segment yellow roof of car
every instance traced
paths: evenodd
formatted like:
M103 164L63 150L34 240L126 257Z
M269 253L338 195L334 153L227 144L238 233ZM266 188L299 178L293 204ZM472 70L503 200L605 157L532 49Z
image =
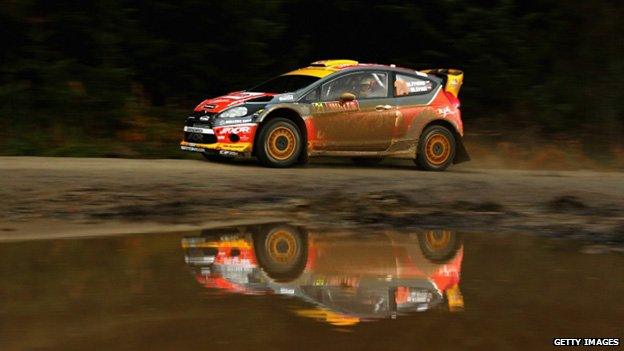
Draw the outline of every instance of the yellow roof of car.
M325 60L317 61L313 62L309 67L302 68L286 73L286 75L305 75L317 77L322 78L346 66L350 66L357 65L359 61L344 59L335 59L331 60Z

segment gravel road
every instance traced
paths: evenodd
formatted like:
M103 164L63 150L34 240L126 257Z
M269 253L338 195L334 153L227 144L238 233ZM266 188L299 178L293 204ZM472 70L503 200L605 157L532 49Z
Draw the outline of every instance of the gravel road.
M410 163L399 162L371 167L358 167L346 162L323 160L290 169L268 169L247 160L225 165L200 160L146 160L75 158L0 157L0 240L14 240L188 230L225 223L275 219L284 219L313 225L391 227L395 228L430 227L489 232L528 232L540 235L580 239L591 244L620 250L624 245L624 173L587 171L533 171L471 168L470 164L460 165L442 173L417 171Z

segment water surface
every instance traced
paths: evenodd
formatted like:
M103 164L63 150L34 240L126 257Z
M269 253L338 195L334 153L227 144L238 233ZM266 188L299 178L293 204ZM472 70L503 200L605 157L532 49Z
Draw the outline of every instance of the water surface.
M157 234L73 240L33 241L0 244L0 350L42 349L59 350L109 349L122 350L166 350L224 348L240 350L263 349L288 350L357 349L427 349L460 350L551 349L553 337L623 337L624 255L609 253L597 255L582 254L574 242L542 239L529 235L505 235L494 233L460 233L442 230L412 232L368 229L308 228L278 223L267 225L224 228L180 234Z

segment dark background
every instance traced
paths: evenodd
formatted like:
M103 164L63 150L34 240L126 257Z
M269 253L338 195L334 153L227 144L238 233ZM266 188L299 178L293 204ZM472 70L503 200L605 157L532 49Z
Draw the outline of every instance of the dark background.
M452 67L465 70L465 81L460 95L468 140L477 151L510 146L517 152L524 145L555 145L605 160L621 151L624 126L622 81L624 77L623 2L602 0L502 1L388 1L384 2L268 1L22 1L2 1L0 8L0 153L12 155L47 155L153 157L180 157L177 144L183 119L202 99L249 87L272 76L327 58L343 58L415 68Z

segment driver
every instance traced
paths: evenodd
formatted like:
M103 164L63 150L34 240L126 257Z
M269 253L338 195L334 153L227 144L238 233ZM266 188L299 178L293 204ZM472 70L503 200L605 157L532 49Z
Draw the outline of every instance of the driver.
M357 94L360 98L380 97L384 96L384 92L378 81L371 75L367 75L360 80L359 87L359 94Z

